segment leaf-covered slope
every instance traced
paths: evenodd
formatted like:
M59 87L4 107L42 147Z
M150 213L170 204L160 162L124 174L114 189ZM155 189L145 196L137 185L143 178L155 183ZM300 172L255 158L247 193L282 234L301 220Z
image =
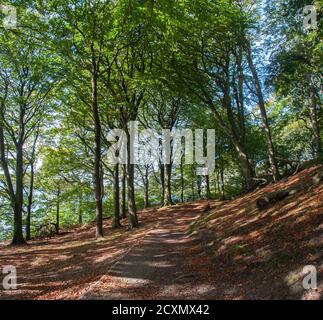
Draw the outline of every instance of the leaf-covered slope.
M258 210L256 206L256 199L261 196L301 184L306 184L319 172L323 170L323 166L315 166L289 178L246 195L226 202L212 202L210 212L203 215L191 225L191 233L204 243L206 249L210 256L219 276L218 280L227 283L228 287L234 288L232 294L227 298L305 298L319 298L322 291L323 219L323 183L317 184L294 195L290 196L263 210ZM302 288L303 268L307 265L314 265L318 272L318 290L306 291Z

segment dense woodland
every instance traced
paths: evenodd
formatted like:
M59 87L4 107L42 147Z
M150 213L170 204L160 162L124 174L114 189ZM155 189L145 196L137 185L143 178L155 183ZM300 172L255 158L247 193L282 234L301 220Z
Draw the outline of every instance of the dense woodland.
M141 226L136 211L153 206L171 206L177 203L201 199L229 199L297 172L306 163L322 162L322 83L321 0L303 0L116 0L82 0L20 1L6 1L17 8L17 28L0 27L0 240L12 239L12 244L21 244L35 237L60 232L61 228L96 221L96 238L104 237L102 219L112 219L114 228L120 227L120 220L127 217L128 230ZM120 128L129 135L129 123L136 120L140 123L140 129L168 130L183 129L215 129L215 171L206 176L197 175L197 164L186 165L184 149L179 164L162 162L163 149L149 165L135 165L130 162L130 138L127 147L127 163L111 165L106 157L111 143L106 137L113 128ZM317 25L304 30L304 9L307 4L317 7Z

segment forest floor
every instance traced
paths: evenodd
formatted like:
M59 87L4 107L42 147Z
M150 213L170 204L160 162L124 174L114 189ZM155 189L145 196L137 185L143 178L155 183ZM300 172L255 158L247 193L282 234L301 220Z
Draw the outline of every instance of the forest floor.
M145 210L139 213L140 228L126 232L126 221L122 221L125 227L112 230L109 219L104 221L105 236L104 240L94 240L95 224L88 224L64 230L61 234L50 239L37 239L30 241L27 246L12 247L5 243L0 244L0 271L4 265L14 265L17 269L18 289L9 291L0 289L0 299L322 299L323 285L323 191L322 183L287 198L266 209L259 211L256 206L256 199L262 195L308 181L317 172L323 169L322 165L305 170L276 184L271 184L252 193L227 201L210 201L210 209L206 211L208 201L200 201L178 205L167 208ZM303 267L307 265L313 265L317 268L318 290L304 290L302 286Z

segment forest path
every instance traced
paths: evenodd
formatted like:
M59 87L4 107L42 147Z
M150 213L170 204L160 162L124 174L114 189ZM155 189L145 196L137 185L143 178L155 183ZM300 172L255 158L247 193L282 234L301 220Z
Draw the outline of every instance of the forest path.
M213 296L215 289L209 279L212 273L212 268L204 251L189 233L190 223L197 219L206 207L206 202L188 204L180 207L176 206L159 210L160 215L156 221L156 226L145 235L130 251L111 267L99 281L90 286L80 299L106 299L110 300L119 299L201 299Z
M152 208L138 212L140 227L127 233L127 220L122 220L123 228L111 229L111 219L104 219L104 239L94 240L95 222L80 225L65 229L59 235L52 238L40 238L29 241L27 246L11 247L8 241L0 244L0 270L7 265L15 265L17 272L17 290L3 290L0 285L0 299L175 299L322 299L323 295L322 233L323 227L323 183L318 184L289 197L264 210L257 210L256 199L267 194L302 184L306 184L318 172L322 172L322 166L315 166L289 178L227 201L210 201L210 211L205 212L208 201L181 204L161 209ZM305 265L312 265L317 268L318 290L304 290L302 285L303 275L302 270Z

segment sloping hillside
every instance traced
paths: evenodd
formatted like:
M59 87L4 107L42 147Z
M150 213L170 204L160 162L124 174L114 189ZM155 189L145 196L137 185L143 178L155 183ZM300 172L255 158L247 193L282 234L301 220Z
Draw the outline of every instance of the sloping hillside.
M317 299L322 298L323 267L322 263L323 247L323 183L307 186L313 176L322 170L322 166L315 166L276 184L267 186L250 194L228 201L200 201L159 209L151 209L140 213L141 228L126 233L126 221L122 221L124 228L111 230L111 221L105 220L105 239L98 241L93 239L95 224L89 224L72 228L50 239L34 239L27 246L11 247L6 243L0 244L0 266L13 265L17 267L18 285L17 290L7 291L0 289L0 298L11 299L15 298L32 299L75 299L82 298L97 299L125 298L176 299L276 299L280 298ZM256 206L256 200L260 197L274 192L299 186L300 184L308 187L260 211ZM305 291L302 287L302 268L307 265L315 265L318 271L319 290Z
M322 294L323 272L323 183L318 183L284 199L262 210L256 208L256 199L267 194L302 185L311 185L312 178L323 170L322 166L317 166L305 170L294 176L234 200L223 202L213 202L209 213L202 216L190 226L192 234L203 243L216 269L217 281L230 288L226 298L262 298L266 299L275 298L318 298ZM306 292L302 289L303 269L305 265L313 265L317 267L318 274L319 290Z

